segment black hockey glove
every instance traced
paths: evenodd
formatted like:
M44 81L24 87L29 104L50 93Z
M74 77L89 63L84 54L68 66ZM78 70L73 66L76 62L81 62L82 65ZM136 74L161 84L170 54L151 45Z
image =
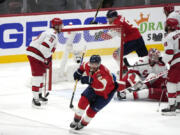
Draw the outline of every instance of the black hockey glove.
M50 68L51 63L52 61L52 57L48 57L50 58L46 58L44 61L44 65L45 63L46 68Z
M98 40L101 36L103 33L103 31L98 31L100 32L96 32L95 35L95 39Z
M76 72L74 72L73 76L75 81L76 80L80 80L82 76L83 72L83 70L82 72L79 68Z
M81 83L84 84L90 84L88 85L92 84L93 80L90 76L84 76L82 77L81 78Z

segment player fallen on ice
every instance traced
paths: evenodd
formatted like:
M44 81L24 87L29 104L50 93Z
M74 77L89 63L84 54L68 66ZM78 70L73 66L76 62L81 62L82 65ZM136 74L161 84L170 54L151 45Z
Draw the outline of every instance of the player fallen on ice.
M165 64L162 60L162 57L160 51L155 48L151 48L148 53L148 59L141 59L136 62L135 63L133 68L129 69L129 70L123 78L122 81L126 82L125 83L120 85L118 95L117 93L117 97L115 97L115 99L122 100L122 99L131 100L146 99L160 101L160 100L163 101L167 102L168 101L166 93L167 92L166 85L166 75L160 77L143 84L142 81L155 75L161 72L163 72L167 71L167 68ZM130 87L133 87L129 90L123 91L122 92L120 91ZM139 65L144 65L142 66L137 66Z
M75 113L73 122L70 125L70 127L76 129L74 130L79 130L88 125L90 121L94 118L97 113L110 102L118 86L115 76L112 74L110 72L105 66L101 64L101 57L98 55L92 55L90 58L89 62L84 62L80 67L74 74L74 80L80 80L82 84L88 84L88 86L82 93L78 103L77 109L75 109Z
M27 56L31 67L32 77L32 90L33 96L32 103L33 107L39 108L41 107L41 103L47 102L49 100L45 97L43 97L42 92L42 88L47 84L44 84L44 74L46 74L46 69L51 67L50 66L52 61L52 55L54 52L56 48L56 46L58 42L58 34L61 30L63 25L62 22L63 21L59 18L55 18L51 20L51 28L49 28L45 31L40 34L37 38L32 41L27 49Z
M166 23L165 29L167 30L167 34L168 34L165 38L164 42L165 52L163 59L168 65L169 63L170 68L168 72L167 82L166 86L167 86L168 95L168 99L169 105L168 107L161 110L162 111L162 115L176 115L176 111L180 112L180 75L179 77L180 71L180 36L179 23L177 19L173 18L167 18Z

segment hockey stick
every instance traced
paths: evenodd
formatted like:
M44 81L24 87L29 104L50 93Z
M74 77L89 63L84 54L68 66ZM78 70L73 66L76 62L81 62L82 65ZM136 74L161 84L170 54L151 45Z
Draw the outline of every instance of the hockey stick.
M168 72L168 70L164 70L166 71L163 71L149 78L147 78L143 81L140 83L144 84L158 78L162 76L167 74ZM119 91L120 92L126 91L126 90L134 88L134 86L130 86L132 87L129 87L123 90ZM121 81L117 81L117 83L122 84L122 82Z
M160 107L163 95L165 90L163 88L162 91L158 104L158 107L157 112L159 112Z
M98 23L94 21L96 20L100 7L101 8L104 0L100 0L102 1L100 2L96 11L96 13L93 20L89 23L91 24L95 24Z
M46 89L47 77L47 70L46 68L46 72L44 76L44 96L46 96Z
M47 93L47 84L46 86L47 82L47 72L49 72L46 68L46 72L44 78L45 78L44 81L44 97L48 97L49 93L48 91Z
M70 106L69 106L72 110L74 108L73 103L73 101L76 89L78 80L76 80L75 83L72 95L70 102ZM80 67L83 61L85 55L86 47L86 45L82 54L81 61L79 68Z
M149 65L149 63L142 64L136 65L130 65L127 59L128 58L123 58L124 64L128 67L133 67L142 66Z

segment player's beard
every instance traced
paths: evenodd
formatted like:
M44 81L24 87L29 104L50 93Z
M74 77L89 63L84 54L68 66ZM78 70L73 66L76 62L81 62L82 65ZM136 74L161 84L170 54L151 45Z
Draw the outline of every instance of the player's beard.
M90 67L90 74L92 75L100 68L98 67L94 68L96 67Z

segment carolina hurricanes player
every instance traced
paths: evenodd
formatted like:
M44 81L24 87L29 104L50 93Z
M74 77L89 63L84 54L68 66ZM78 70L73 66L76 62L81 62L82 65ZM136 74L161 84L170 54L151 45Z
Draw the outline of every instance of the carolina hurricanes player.
M40 101L45 102L49 101L48 100L48 99L42 96L43 78L43 74L46 73L46 69L47 67L48 69L52 59L52 55L54 52L55 51L58 40L57 34L61 31L63 25L62 24L62 20L59 18L55 18L51 20L51 28L48 29L40 34L37 38L32 41L27 49L27 56L30 63L32 74L32 90L33 96L32 105L37 108L41 107L41 105Z
M134 51L137 53L138 57L143 57L148 55L148 53L147 49L145 45L145 43L138 29L138 28L132 26L123 16L119 15L118 14L116 10L109 10L106 15L106 16L108 20L109 24L114 24L118 26L122 30L123 28L124 43L124 47L123 54L124 56ZM115 34L114 30L112 30L107 33L102 33L102 32L94 36L100 37L104 39L110 39L114 37L115 36L117 36L121 33L117 31ZM118 48L118 49L114 51L113 56L114 58L118 64L119 66L120 56L120 48Z
M164 12L167 18L173 18L177 19L179 24L178 27L180 27L180 10L175 10L173 5L167 4L169 5L164 6ZM166 29L165 28L165 30L166 30Z
M72 123L71 122L70 127L75 129L76 130L82 129L85 125L86 127L98 112L110 102L118 86L116 82L115 78L105 66L101 64L101 59L99 55L92 55L90 58L89 62L87 62L83 63L80 67L74 74L74 80L81 80L82 85L83 84L88 84L88 87L84 90L78 103L78 107L75 111L74 119Z
M148 53L148 60L146 59L144 60L142 59L135 63L134 68L129 70L125 76L124 76L122 81L125 81L125 85L121 85L119 88L120 92L118 92L117 97L119 100L124 99L130 100L143 99L147 99L160 100L161 94L163 94L162 97L161 101L167 101L166 91L167 91L165 86L166 76L159 77L158 79L154 80L151 81L144 84L139 83L146 78L148 78L154 75L164 71L167 70L166 67L165 63L161 60L162 58L160 52L160 51L155 48L151 48ZM135 90L135 91L128 92L128 90L123 92L120 91L123 90L126 88L133 86ZM141 64L147 64L143 66L135 66Z
M162 114L165 115L176 115L176 110L179 111L180 109L180 78L179 76L180 72L179 68L180 70L180 30L176 30L180 28L178 28L178 20L173 18L168 18L166 21L166 26L168 34L164 41L165 53L163 60L170 65L170 68L168 73L167 82L167 86L169 107L164 109L162 109Z

